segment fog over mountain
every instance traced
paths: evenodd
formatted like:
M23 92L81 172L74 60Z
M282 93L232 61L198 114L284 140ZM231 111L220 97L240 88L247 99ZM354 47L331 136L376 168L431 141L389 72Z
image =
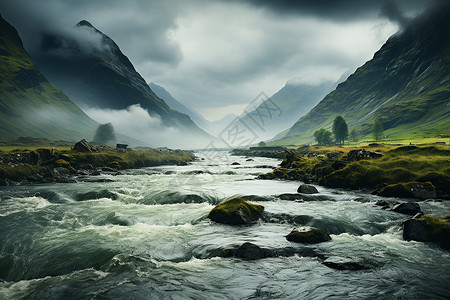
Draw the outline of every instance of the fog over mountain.
M272 96L290 79L300 76L305 84L337 80L341 74L362 64L371 58L374 52L408 19L416 15L427 7L440 1L397 0L387 1L358 0L332 1L206 1L202 0L184 1L179 0L159 1L132 0L128 1L111 0L107 5L100 1L23 1L5 0L0 3L0 10L6 19L14 23L32 57L40 51L43 35L54 34L82 38L73 25L86 19L115 41L147 82L156 82L169 90L178 99L182 99L209 120L219 119L229 113L240 115L250 102L262 92ZM86 48L95 51L99 45L95 39L84 33Z

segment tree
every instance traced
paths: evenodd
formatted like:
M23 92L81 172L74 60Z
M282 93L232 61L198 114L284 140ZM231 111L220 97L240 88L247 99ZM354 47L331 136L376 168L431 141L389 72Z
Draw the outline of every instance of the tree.
M358 135L355 129L354 129L350 132L349 139L356 143L357 141L358 143Z
M373 126L373 134L376 141L380 140L383 136L384 133L384 129L382 124L379 119L376 119Z
M267 144L263 141L260 141L258 144L259 147L265 147L266 145Z
M98 144L105 144L109 141L113 141L116 139L114 129L111 123L105 123L107 124L103 124L99 125L96 131L94 138L94 142Z
M338 116L334 119L332 131L335 137L336 142L340 144L344 143L344 142L348 137L348 127L345 121L342 116Z
M315 139L319 145L328 145L332 143L332 138L331 140L332 133L329 131L323 128L320 129L315 131L314 136Z

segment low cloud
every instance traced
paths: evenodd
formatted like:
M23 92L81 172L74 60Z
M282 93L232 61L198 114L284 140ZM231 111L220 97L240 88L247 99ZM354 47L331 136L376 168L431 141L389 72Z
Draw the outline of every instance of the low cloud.
M173 135L179 134L177 129L162 126L160 115L151 114L145 109L138 104L136 104L121 110L90 108L84 110L90 117L100 123L110 123L114 126L115 131L126 135L130 137L141 141L152 146L174 146L175 144L171 142Z

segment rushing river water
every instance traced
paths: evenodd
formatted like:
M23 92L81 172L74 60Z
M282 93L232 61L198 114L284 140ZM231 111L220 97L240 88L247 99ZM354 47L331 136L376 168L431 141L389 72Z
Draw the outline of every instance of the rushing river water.
M296 192L299 182L254 179L258 174L270 172L280 161L274 159L234 157L218 152L215 159L208 157L186 166L167 166L123 171L121 175L104 175L77 179L78 183L4 187L0 188L0 299L450 299L450 253L432 244L407 242L402 239L401 223L409 217L373 205L382 198L359 192L319 188L320 193L310 197L307 201L280 200L276 195ZM253 202L263 205L273 219L246 226L235 227L211 222L206 217L215 204L237 195L258 195ZM237 247L246 241L269 249L297 248L317 255L296 255L253 260L213 257L214 250ZM302 245L289 242L285 237L295 226L308 225L326 229L331 235L332 241L313 245ZM365 270L352 271L331 269L322 263L329 256L367 262L371 267ZM419 203L425 213L440 216L450 214L450 201ZM206 153L198 153L200 159ZM241 165L231 165L235 161Z

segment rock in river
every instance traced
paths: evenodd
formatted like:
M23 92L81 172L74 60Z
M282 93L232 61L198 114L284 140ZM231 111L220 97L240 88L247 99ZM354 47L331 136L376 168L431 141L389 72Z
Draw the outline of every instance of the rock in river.
M421 212L421 208L420 208L419 204L412 202L404 202L406 203L401 203L396 205L393 209L393 211L400 213L414 216L415 215L420 212Z
M314 186L306 184L301 184L297 190L298 193L309 194L314 194L319 193L317 189Z
M419 218L415 218L407 220L403 224L403 238L408 241L412 240L416 241L425 242L432 242L437 244L446 249L450 249L450 215L441 218L428 215L424 215Z
M348 270L352 271L369 269L371 267L361 261L345 257L333 256L328 258L322 263L326 266L333 269L340 270Z
M318 228L305 226L307 227L301 227L298 229L293 229L285 238L289 241L300 243L318 243L325 242L331 240L331 237L324 231Z
M228 200L219 204L211 210L208 216L211 220L216 222L221 223L232 225L242 225L249 224L256 221L261 218L264 211L264 206L251 203L246 201L240 197L236 197Z

